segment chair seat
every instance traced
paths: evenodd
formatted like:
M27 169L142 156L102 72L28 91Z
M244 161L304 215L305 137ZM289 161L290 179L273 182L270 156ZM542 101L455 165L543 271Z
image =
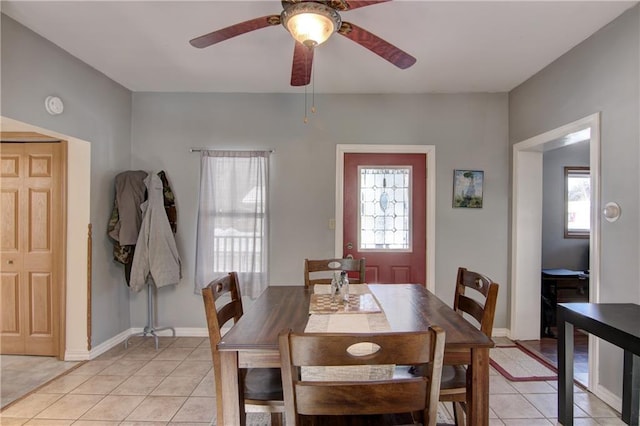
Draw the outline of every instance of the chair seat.
M281 370L277 368L251 368L246 371L244 382L245 398L253 400L283 400L283 393L281 375Z
M459 393L460 389L463 393L466 392L466 370L465 366L459 365L445 365L442 370L441 391L441 395L445 395L450 391L455 390Z
M466 370L465 366L459 365L443 365L441 380L441 395L444 395L454 393L462 393L466 392ZM396 366L394 373L394 378L406 378L422 376L426 373L424 370L425 366L420 365L418 366Z

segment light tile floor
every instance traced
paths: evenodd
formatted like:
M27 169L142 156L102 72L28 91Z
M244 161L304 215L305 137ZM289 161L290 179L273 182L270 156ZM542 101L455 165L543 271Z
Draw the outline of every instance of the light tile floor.
M128 350L120 345L43 386L23 399L11 404L0 413L0 424L8 426L19 425L145 425L215 425L215 394L208 339L196 337L160 338L159 350L155 349L154 340L136 337L129 340ZM510 382L492 369L490 380L490 425L524 425L531 426L556 424L557 382ZM591 394L575 387L575 425L623 425L618 413ZM440 404L439 419L452 424L449 405ZM251 426L266 425L269 421L266 416L249 415Z
M59 361L53 357L31 356L0 355L0 407L4 407L13 401L19 398L29 391L63 374L64 372L77 366L81 362L71 362Z

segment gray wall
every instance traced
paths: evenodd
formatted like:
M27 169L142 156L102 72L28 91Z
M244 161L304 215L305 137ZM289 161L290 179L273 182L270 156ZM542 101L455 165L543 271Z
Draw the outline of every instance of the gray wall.
M640 250L639 182L640 142L639 121L640 109L640 8L636 6L509 93L509 142L513 144L597 112L601 111L601 204L611 201L619 202L623 214L617 222L610 223L601 219L601 255L600 302L640 302L639 268ZM601 384L615 394L621 395L621 352L607 346L601 353L599 367Z
M543 156L543 186L542 231L542 268L563 268L577 270L585 270L589 268L589 239L569 238L564 237L565 200L564 193L564 166L589 166L589 142L585 141L561 148L545 152Z
M303 258L333 256L335 232L327 227L335 212L335 170L336 144L423 144L436 146L436 292L444 300L452 302L457 266L463 266L482 271L502 284L495 323L496 327L507 327L507 223L508 201L507 94L441 95L316 95L317 114L310 115L308 125L303 123L303 95L249 94L186 94L134 93L133 99L132 168L148 170L166 170L176 194L178 213L177 243L183 260L183 280L178 286L161 289L159 295L160 322L185 327L203 327L204 321L201 298L193 290L195 240L199 174L199 155L189 152L189 147L276 149L271 162L271 245L270 274L273 285L303 285ZM452 180L454 167L485 170L484 205L482 209L452 209ZM132 325L144 325L144 293L132 296Z
M146 325L146 294L130 293L123 283L122 268L111 260L111 245L105 233L113 199L113 177L126 169L165 170L176 193L178 212L177 242L183 261L183 279L179 285L159 289L158 325L204 328L205 324L201 298L193 292L195 225L199 171L198 155L187 151L192 145L219 148L273 148L272 167L271 283L301 285L303 258L333 255L334 236L327 223L334 216L335 184L335 148L338 143L395 144L427 144L436 146L436 279L438 296L451 302L456 271L459 265L482 271L502 284L495 327L507 326L507 216L508 209L507 94L434 95L316 95L318 113L311 115L309 124L303 124L303 95L257 94L163 94L137 93L132 96L130 92L6 16L2 16L2 115L92 142L91 220L93 224L93 342L95 346L132 327ZM451 208L452 176L454 167L485 170L484 205L483 209L455 209ZM42 107L45 96L55 93L65 101L65 114L50 117ZM480 244L490 244L491 250L477 250Z
M113 175L130 167L131 93L102 74L6 16L1 15L1 112L3 116L91 142L91 220L93 227L93 257L92 268L93 304L92 311L93 317L92 336L94 346L131 327L127 291L122 283L122 275L111 259L111 246L106 237L106 230L113 199ZM64 114L51 117L44 109L44 99L49 95L61 96L65 104ZM87 224L68 224L82 227L82 233L86 234Z

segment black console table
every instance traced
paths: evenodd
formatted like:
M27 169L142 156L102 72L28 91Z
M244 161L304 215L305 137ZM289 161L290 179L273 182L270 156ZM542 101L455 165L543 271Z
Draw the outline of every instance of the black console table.
M624 352L623 374L622 419L628 425L638 425L639 418L640 392L640 305L634 304L558 303L558 378L558 422L566 426L573 425L573 388L574 326L622 348Z
M557 337L551 328L556 328L556 309L558 303L581 302L589 302L589 275L588 271L581 271L565 269L542 269L541 280L541 337Z

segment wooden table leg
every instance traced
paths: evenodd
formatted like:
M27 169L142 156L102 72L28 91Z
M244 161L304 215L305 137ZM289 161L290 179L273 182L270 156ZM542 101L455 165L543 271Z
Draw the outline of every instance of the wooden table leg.
M467 424L477 426L487 426L489 423L489 348L475 348L471 350L471 356L470 373L467 377L467 392L470 396L468 401L467 412Z
M223 412L217 414L217 425L244 425L246 422L244 410L244 399L240 397L240 393L238 369L238 354L234 351L220 351L221 368L222 372L222 390Z

